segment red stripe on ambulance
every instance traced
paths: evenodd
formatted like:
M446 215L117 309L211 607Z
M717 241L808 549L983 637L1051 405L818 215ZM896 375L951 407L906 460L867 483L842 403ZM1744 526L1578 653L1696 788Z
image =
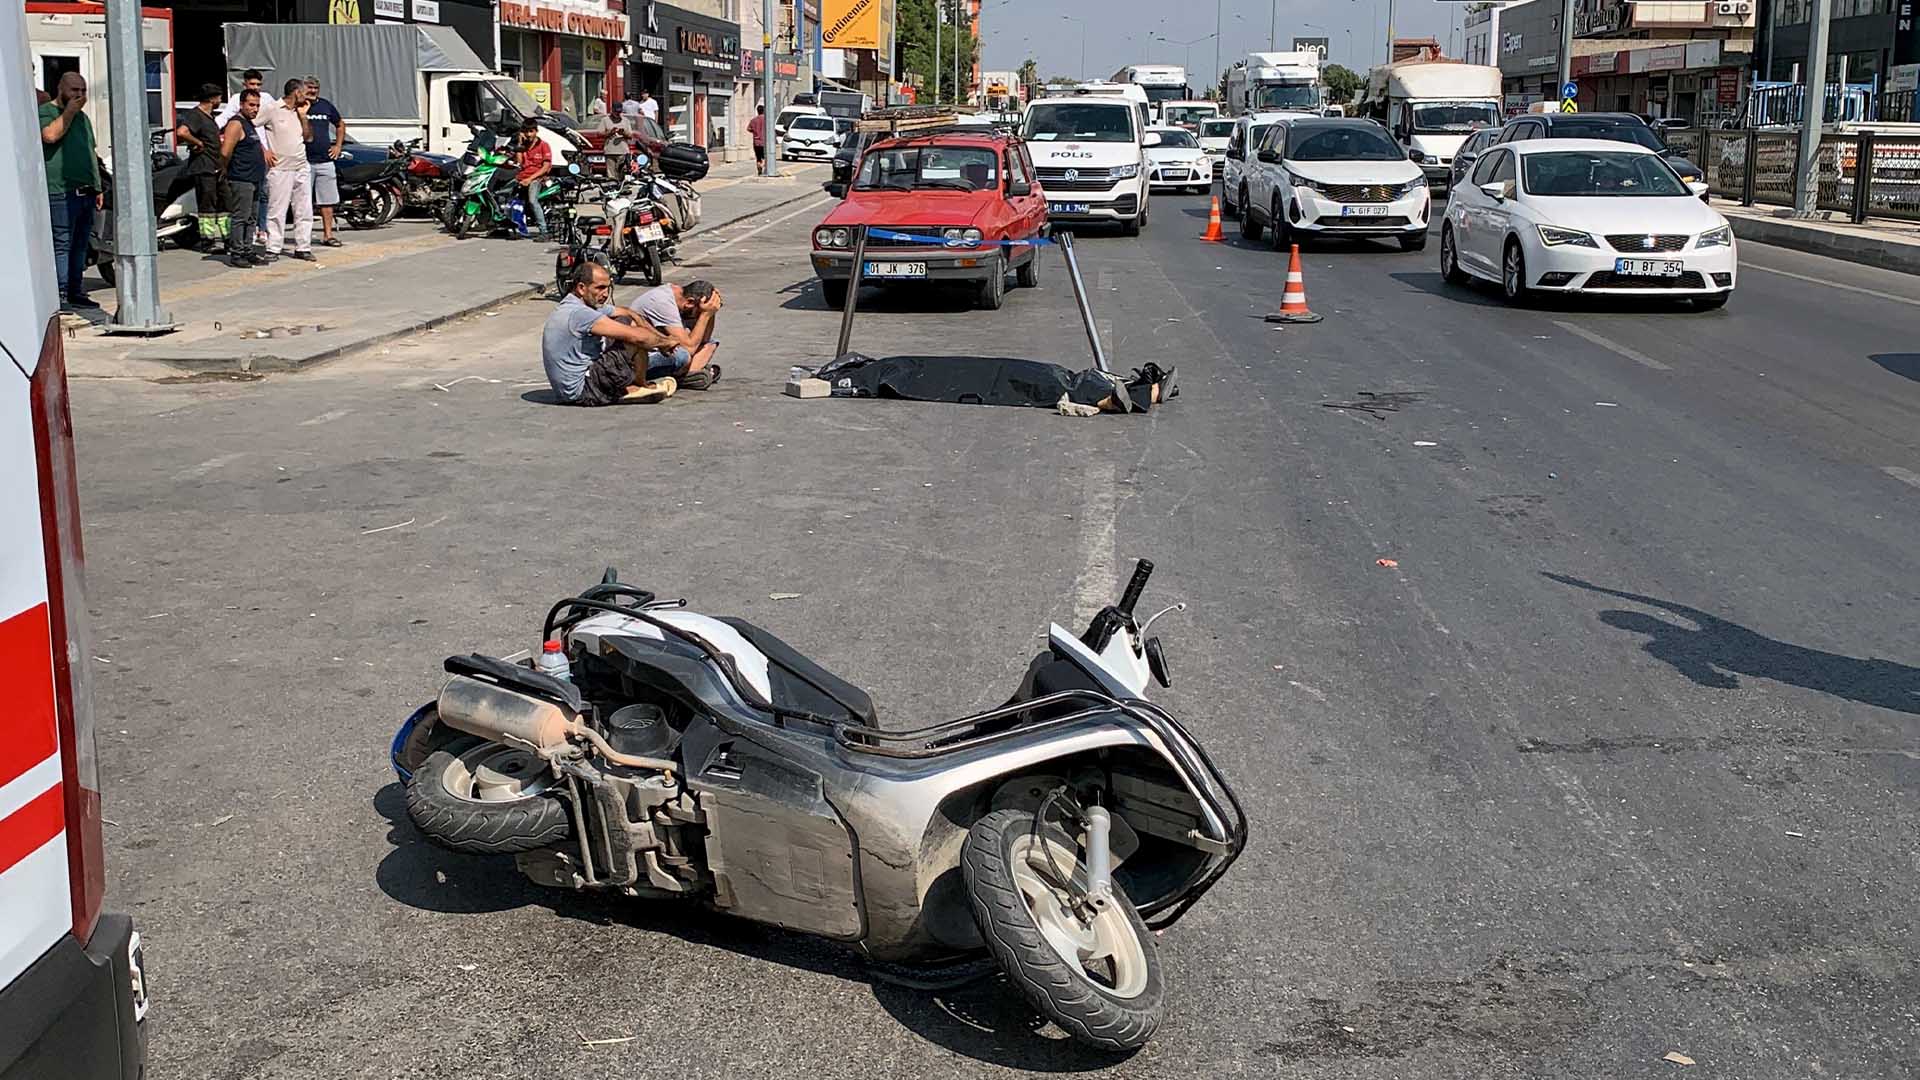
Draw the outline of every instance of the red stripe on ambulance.
M55 754L58 746L48 606L43 602L0 622L0 686L7 687L7 707L0 715L0 788Z
M0 875L4 873L27 856L38 850L59 835L64 828L63 793L60 785L56 783L13 813L0 821Z

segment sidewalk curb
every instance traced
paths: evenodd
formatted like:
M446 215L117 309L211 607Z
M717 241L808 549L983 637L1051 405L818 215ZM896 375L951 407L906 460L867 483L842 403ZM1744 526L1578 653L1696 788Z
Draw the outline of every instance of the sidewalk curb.
M162 346L151 353L130 357L139 361L166 366L187 374L216 373L292 372L304 370L341 356L465 318L480 312L542 294L547 286L542 284L521 286L481 299L453 311L438 313L415 322L350 341L343 341L295 360L267 353L212 360L191 355L190 349L183 349L170 355ZM719 222L704 223L682 236L684 241L764 215L822 193L816 185L799 191L788 197Z
M1837 232L1772 218L1729 215L1725 215L1738 239L1771 245L1899 272L1920 275L1920 243Z

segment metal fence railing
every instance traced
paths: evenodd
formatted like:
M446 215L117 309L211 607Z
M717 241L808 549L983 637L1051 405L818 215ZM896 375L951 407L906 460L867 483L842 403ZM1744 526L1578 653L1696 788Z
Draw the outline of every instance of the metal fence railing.
M1820 209L1844 213L1857 223L1876 216L1920 221L1920 137L1878 135L1870 132L1823 135L1816 160L1818 181L1817 204ZM1793 205L1799 132L1688 128L1663 131L1667 145L1702 167L1712 194L1746 204Z

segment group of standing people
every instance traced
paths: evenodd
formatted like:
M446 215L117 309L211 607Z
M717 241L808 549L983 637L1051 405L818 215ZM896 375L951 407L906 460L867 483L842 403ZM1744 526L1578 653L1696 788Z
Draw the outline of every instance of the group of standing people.
M346 126L337 108L321 95L318 77L288 80L279 99L262 89L263 73L251 68L243 75L243 89L230 100L221 85L203 84L197 104L183 113L173 133L190 155L185 168L194 181L200 232L211 246L223 239L230 264L236 267L261 266L283 255L312 262L314 214L321 220L322 246L339 247L334 211L340 200L335 166L345 144ZM95 215L105 204L96 137L84 110L89 96L85 78L69 71L39 107L39 122L48 192L57 287L65 310L97 308L83 284ZM287 250L289 218L292 224L292 250Z
M322 246L343 246L336 232L335 209L340 200L336 168L346 139L346 126L336 106L321 95L318 77L288 79L278 100L262 88L263 75L255 68L243 74L243 89L229 103L223 88L213 83L202 86L199 103L184 115L174 134L191 152L187 168L194 179L203 222L219 216L206 208L225 208L225 229L216 223L211 233L225 233L229 264L242 268L264 265L282 256L313 262L313 225L316 211L321 221ZM292 226L292 250L287 250L289 218Z

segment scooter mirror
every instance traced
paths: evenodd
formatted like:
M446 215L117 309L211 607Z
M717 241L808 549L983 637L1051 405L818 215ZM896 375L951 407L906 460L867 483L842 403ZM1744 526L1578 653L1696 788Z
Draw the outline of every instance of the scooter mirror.
M1149 669L1154 677L1163 687L1170 688L1170 674L1161 639L1153 637L1145 643L1144 650Z

